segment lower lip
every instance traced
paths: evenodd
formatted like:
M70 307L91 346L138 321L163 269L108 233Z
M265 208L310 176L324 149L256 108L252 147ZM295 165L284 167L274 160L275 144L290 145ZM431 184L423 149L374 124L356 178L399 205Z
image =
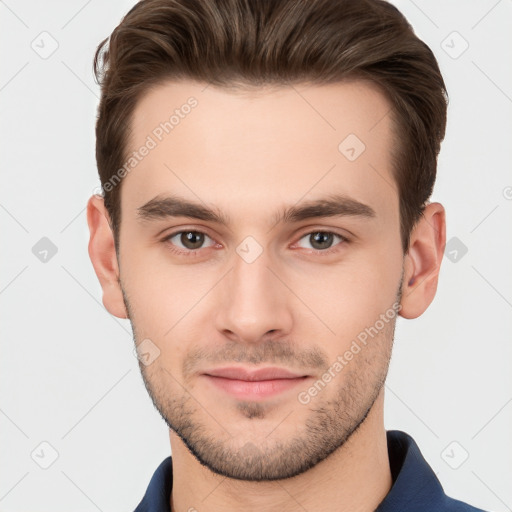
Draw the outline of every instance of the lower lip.
M261 399L276 395L292 388L303 382L307 377L284 379L277 379L257 381L249 381L230 379L216 376L204 375L212 384L238 398L243 399Z

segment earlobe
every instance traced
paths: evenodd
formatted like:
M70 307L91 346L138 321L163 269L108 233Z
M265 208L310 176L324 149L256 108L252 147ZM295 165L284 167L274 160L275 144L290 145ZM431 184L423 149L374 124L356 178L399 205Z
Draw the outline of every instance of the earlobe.
M417 318L426 310L433 300L437 289L438 279L446 242L446 227L444 207L439 203L431 203L426 206L422 216L411 233L409 249L404 262L404 279L403 283L400 315L407 319Z
M96 274L103 290L103 303L107 310L113 315L119 318L128 318L119 281L119 270L113 234L109 221L109 216L104 204L103 198L98 195L93 195L89 200L87 206L87 218L90 234L88 249L89 255Z

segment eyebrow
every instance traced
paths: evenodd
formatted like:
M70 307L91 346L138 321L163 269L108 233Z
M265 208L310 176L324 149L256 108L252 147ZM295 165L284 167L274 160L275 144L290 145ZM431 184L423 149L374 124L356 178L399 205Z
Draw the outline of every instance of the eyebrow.
M375 210L370 206L344 195L334 194L325 197L300 203L276 212L273 218L273 223L296 223L307 219L319 217L356 217L370 219L377 217ZM175 217L185 217L222 224L227 226L230 222L230 218L217 208L209 207L203 204L173 195L162 196L158 195L137 209L137 216L140 221L162 220Z

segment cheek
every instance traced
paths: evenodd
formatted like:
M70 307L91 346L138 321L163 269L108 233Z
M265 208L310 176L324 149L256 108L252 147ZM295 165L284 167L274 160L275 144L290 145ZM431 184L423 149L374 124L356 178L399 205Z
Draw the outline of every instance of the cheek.
M202 305L201 299L206 296L213 286L218 278L218 274L213 268L199 265L173 265L166 257L164 250L130 251L131 247L127 243L121 266L121 279L130 304L133 322L137 329L138 338L146 338L154 339L165 345L178 336L180 332L194 320L194 312L196 305Z
M348 343L366 328L372 326L395 303L401 272L401 260L389 252L382 254L364 254L362 250L352 261L345 261L343 265L319 272L314 278L308 278L308 285L302 277L301 291L299 295L307 298L306 302L311 309L335 334L337 347Z

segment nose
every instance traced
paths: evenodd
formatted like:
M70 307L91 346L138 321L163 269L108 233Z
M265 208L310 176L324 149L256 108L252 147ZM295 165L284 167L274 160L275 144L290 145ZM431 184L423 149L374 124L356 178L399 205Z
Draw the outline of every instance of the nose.
M236 253L232 269L223 279L218 290L216 312L216 328L226 337L233 341L241 343L256 343L271 334L275 337L289 335L292 325L292 316L290 300L291 294L285 284L286 280L266 250L255 260L250 263Z

